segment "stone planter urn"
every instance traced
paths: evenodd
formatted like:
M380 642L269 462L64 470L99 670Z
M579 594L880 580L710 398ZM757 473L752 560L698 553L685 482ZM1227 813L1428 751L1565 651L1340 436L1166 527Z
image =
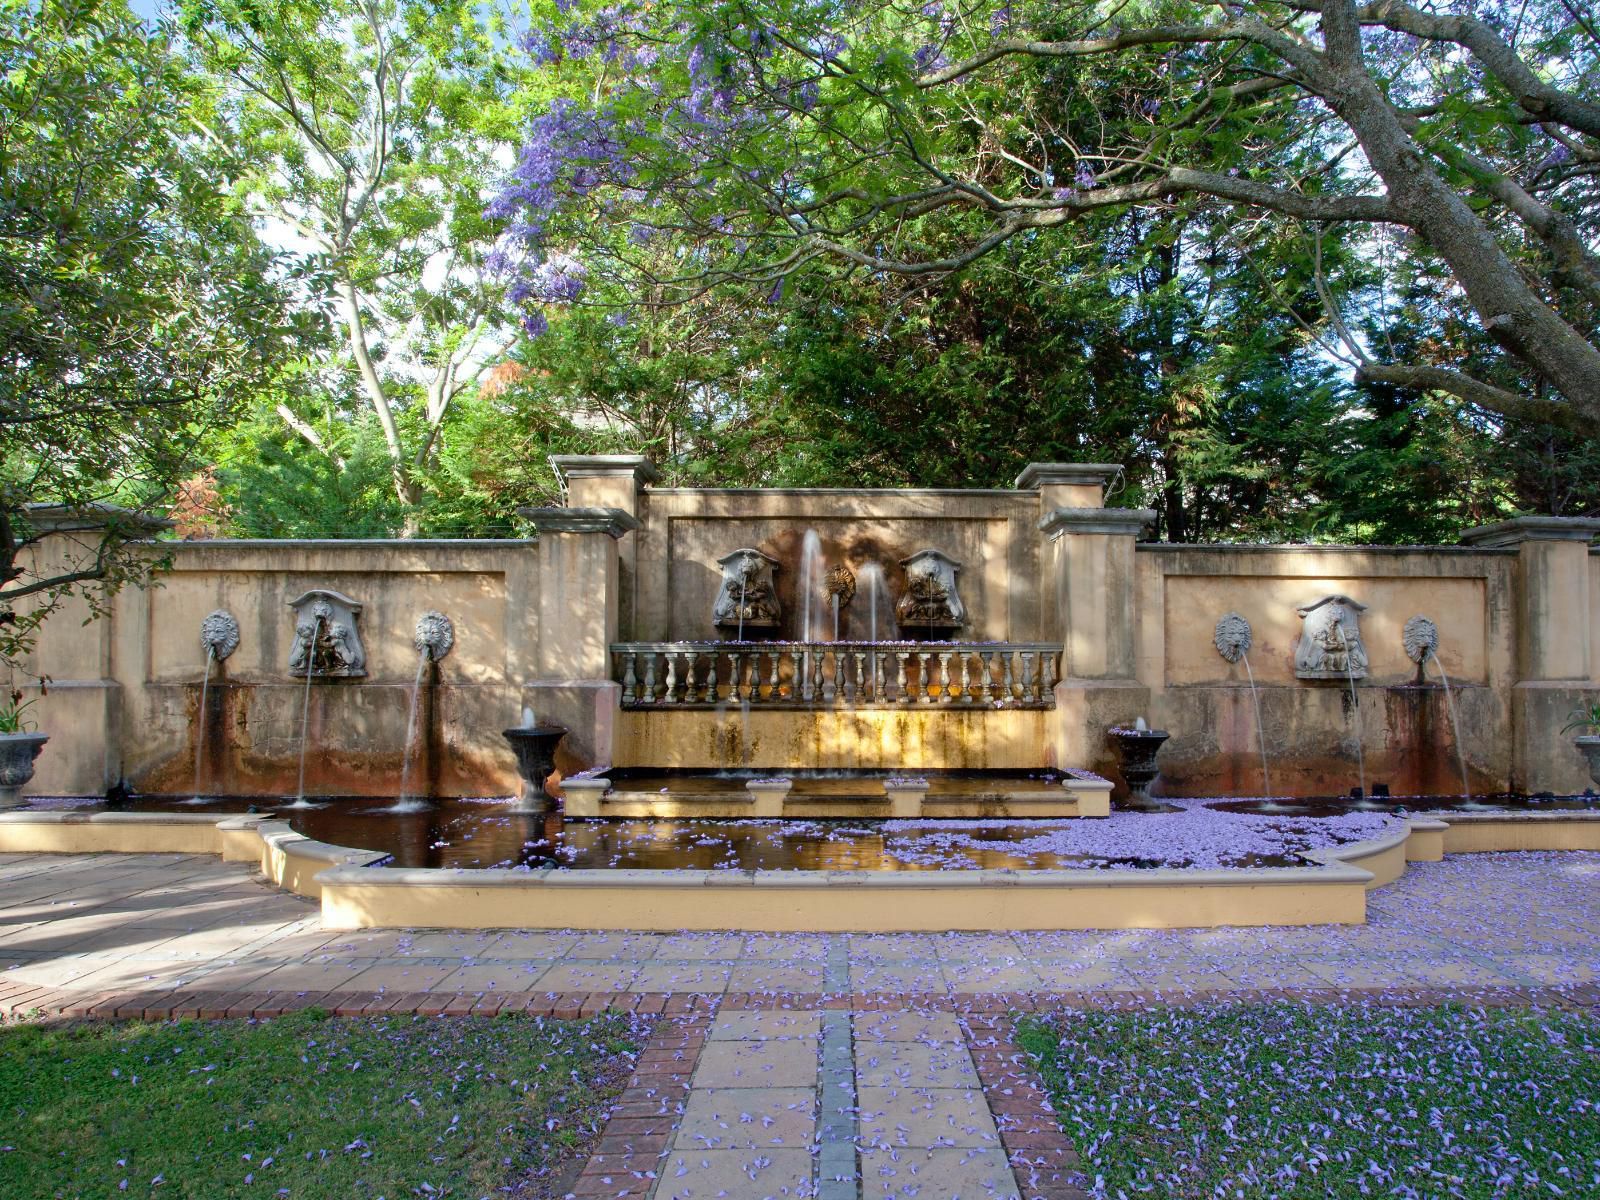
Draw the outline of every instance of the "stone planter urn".
M21 788L31 780L35 772L35 761L48 739L48 734L18 732L0 734L0 810L22 807L23 802L20 795Z
M1574 739L1578 748L1586 757L1591 780L1600 788L1600 735L1581 735Z
M566 729L558 726L539 726L531 724L504 730L503 735L514 751L522 784L518 800L512 811L531 813L544 813L551 810L555 801L544 788L549 776L554 770L554 755L557 745L567 733Z
M1118 758L1121 773L1129 788L1129 795L1121 806L1129 810L1145 812L1169 812L1171 808L1152 799L1149 795L1148 789L1159 773L1157 753L1170 735L1166 731L1154 730L1144 727L1141 720L1139 727L1116 727L1107 731Z

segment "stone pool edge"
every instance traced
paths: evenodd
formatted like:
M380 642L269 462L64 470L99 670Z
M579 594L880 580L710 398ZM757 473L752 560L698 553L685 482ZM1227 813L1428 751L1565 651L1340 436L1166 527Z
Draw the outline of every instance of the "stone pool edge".
M922 932L1364 924L1367 892L1401 877L1408 861L1438 861L1444 854L1518 850L1600 850L1600 813L1462 814L1408 818L1404 829L1377 839L1305 853L1307 867L1145 871L991 870L950 872L838 871L831 872L405 868L370 869L387 855L309 839L271 815L33 812L0 813L0 853L217 853L226 861L253 862L277 886L320 902L324 928L556 928L662 931L741 929L756 932Z

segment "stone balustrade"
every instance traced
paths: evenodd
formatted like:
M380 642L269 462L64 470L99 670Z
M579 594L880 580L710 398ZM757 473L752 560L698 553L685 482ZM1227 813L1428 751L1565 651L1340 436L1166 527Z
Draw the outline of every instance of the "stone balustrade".
M621 643L612 647L616 680L621 683L623 708L658 706L705 707L732 702L787 707L857 707L926 704L1045 709L1054 707L1054 686L1059 679L1061 646L1047 643L954 642L890 642L682 641Z

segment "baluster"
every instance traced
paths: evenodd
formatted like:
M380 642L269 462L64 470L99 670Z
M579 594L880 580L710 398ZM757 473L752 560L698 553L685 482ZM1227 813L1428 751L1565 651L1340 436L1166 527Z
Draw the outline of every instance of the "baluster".
M637 697L637 680L635 668L636 651L623 651L624 669L623 683L624 689L622 699L624 704L633 703Z
M857 679L853 677L848 669L851 657L850 653L835 650L836 673L840 681L840 688L844 702L848 705L853 705L857 688Z
M712 649L708 654L707 672L704 684L704 700L708 703L715 703L719 700L718 692L717 663L719 655L717 649Z
M802 653L797 647L790 650L791 660L791 678L788 699L792 701L799 701L802 693L803 668Z
M831 704L835 699L838 690L839 658L837 652L825 646L819 653L819 676L822 687L822 702ZM830 656L833 661L833 669L830 674L826 669L826 661Z
M1037 699L1037 685L1034 659L1036 657L1033 652L1024 650L1021 655L1023 664L1023 700L1028 701L1033 701Z
M743 650L730 651L731 685L730 700L739 701L745 699L744 687L745 663Z
M798 683L800 695L803 702L808 703L812 702L814 698L813 655L814 651L812 647L808 646L801 651L802 661L802 673Z
M769 668L769 681L767 698L770 702L780 699L780 651L771 648L768 652Z
M882 652L875 647L868 650L870 668L871 698L873 703L882 703L884 698L883 693L883 685Z
M1003 665L1003 676L1001 692L1001 697L1004 702L1009 702L1013 696L1013 655L1010 650L1000 652L1000 658Z
M907 661L909 652L903 650L895 651L898 663L897 699L902 703L909 702L912 698L908 690Z
M940 703L946 703L952 700L952 679L950 671L951 652L942 650L939 654L940 680Z
M992 702L993 696L993 683L992 679L993 651L979 651L978 656L980 664L982 681L981 692L979 699L986 705Z
M692 703L698 699L695 677L698 659L698 651L691 649L685 655L684 703Z
M867 653L858 649L854 654L856 687L858 702L864 705L868 702L868 682L866 672Z
M1059 670L1059 656L1055 651L1047 652L1046 659L1047 666L1046 689L1047 693L1052 694L1054 686L1060 681Z
M961 699L963 703L972 703L973 699L970 678L970 665L971 655L969 651L963 650L958 652L961 668Z
M656 653L652 651L645 651L645 676L644 691L639 700L643 703L654 703L656 699Z
M677 668L677 662L678 654L673 651L666 651L664 655L665 659L665 673L663 703L670 704L676 702Z

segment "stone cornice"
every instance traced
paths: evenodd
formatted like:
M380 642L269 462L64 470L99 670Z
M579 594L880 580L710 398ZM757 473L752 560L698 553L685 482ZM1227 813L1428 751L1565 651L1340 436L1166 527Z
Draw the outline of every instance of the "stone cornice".
M1015 487L1019 490L1036 490L1043 485L1054 484L1077 485L1098 485L1104 488L1122 469L1121 464L1093 463L1037 463L1029 463L1016 478Z
M1491 547L1514 546L1527 541L1566 541L1591 542L1600 532L1600 518L1541 516L1522 516L1467 530L1461 536L1461 541L1469 545Z
M632 476L637 487L659 481L660 472L649 456L633 454L615 454L593 455L563 454L548 456L547 460L559 475L568 478L606 476Z
M1082 508L1058 507L1044 515L1037 524L1041 531L1052 538L1073 534L1104 534L1137 537L1142 530L1156 520L1158 514L1152 509Z
M114 526L132 536L148 535L171 529L175 522L149 513L109 504L96 502L80 506L67 506L50 503L27 503L22 508L24 520L34 529L41 533L99 532Z
M600 507L534 507L517 509L517 514L527 520L540 535L556 533L604 533L616 538L641 526L638 519L621 509Z

